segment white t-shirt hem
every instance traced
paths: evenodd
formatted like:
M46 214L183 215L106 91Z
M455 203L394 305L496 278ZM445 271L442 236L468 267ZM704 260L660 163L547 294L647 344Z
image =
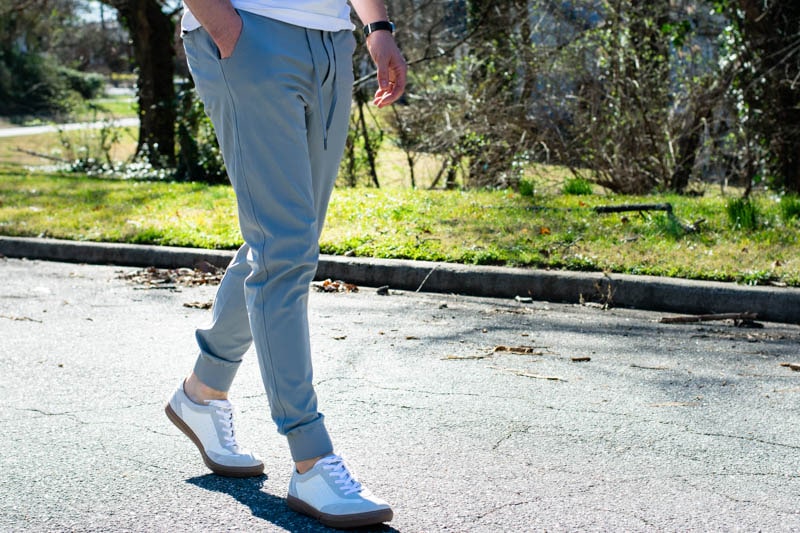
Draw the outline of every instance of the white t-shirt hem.
M350 8L346 1L340 0L272 0L259 2L258 0L231 0L234 8L294 25L311 29L329 31L353 30L354 27L350 19ZM191 31L201 26L188 7L184 3L184 12L181 23L182 31Z

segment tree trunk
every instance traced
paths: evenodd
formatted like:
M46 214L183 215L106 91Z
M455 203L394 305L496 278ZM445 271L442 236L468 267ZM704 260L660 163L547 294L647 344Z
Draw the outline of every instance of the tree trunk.
M754 79L746 86L745 99L749 105L759 116L756 127L761 137L768 142L771 170L778 175L781 185L791 192L800 192L800 88L797 83L800 72L800 60L796 51L797 37L800 33L800 2L773 2L767 3L755 0L737 0L743 16L741 25L748 49L752 51L755 69L751 74Z
M157 167L175 166L175 132L176 108L174 82L175 67L174 36L175 27L172 15L163 11L161 3L157 0L107 0L107 2L118 10L121 24L130 32L138 75L138 99L140 126L137 154L147 153L150 163Z

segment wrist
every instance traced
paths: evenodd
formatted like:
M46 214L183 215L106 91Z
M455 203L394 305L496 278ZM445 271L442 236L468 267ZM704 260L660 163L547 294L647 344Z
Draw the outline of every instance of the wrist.
M395 24L387 20L380 20L364 25L362 32L365 38L365 39L375 32L387 32L393 35L395 30Z

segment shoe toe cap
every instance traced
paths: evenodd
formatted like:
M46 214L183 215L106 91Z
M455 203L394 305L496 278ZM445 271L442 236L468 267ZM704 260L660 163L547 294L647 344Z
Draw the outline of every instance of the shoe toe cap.
M218 464L231 467L252 467L263 466L263 461L256 455L248 452L235 454L221 454L207 449L207 454L211 460Z
M325 514L342 516L356 514L369 513L382 511L391 512L391 508L388 503L378 498L373 497L369 498L357 498L347 501L339 501L324 506L319 510Z

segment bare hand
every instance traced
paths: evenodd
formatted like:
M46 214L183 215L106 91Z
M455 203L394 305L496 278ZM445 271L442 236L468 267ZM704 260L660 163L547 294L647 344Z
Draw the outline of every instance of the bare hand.
M235 11L231 10L225 20L217 20L215 24L205 27L219 50L220 59L227 59L232 55L242 31L243 23L240 16Z
M377 67L377 75L379 87L374 96L373 103L379 107L384 107L390 105L400 98L404 91L406 83L407 65L391 33L384 31L375 31L367 37L366 42L369 53Z

